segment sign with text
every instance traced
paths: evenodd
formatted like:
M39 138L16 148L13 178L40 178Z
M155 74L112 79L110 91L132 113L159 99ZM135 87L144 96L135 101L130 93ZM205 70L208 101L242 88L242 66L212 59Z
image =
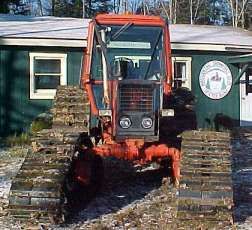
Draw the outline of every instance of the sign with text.
M226 96L230 91L232 87L232 75L230 70L226 64L220 61L210 61L203 66L200 72L199 78L199 82L202 92L208 97L212 99L217 100L222 98Z

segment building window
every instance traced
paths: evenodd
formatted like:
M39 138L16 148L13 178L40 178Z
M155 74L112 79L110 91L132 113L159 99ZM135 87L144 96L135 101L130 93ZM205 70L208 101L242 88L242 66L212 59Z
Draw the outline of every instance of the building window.
M191 90L191 64L192 58L190 57L172 57L173 80L173 84L174 88L185 87Z
M66 54L46 53L30 53L30 99L53 99L55 95L57 86L60 85L67 85L67 67L66 60L67 56Z

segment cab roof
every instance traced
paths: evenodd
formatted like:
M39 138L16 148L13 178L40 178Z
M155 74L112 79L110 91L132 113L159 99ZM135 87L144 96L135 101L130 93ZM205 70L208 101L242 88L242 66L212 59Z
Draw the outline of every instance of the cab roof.
M142 15L122 14L119 15L115 14L100 14L95 17L95 20L100 24L115 24L120 25L128 23L132 23L137 25L156 26L165 26L166 21L161 18L162 17L154 16L146 16Z

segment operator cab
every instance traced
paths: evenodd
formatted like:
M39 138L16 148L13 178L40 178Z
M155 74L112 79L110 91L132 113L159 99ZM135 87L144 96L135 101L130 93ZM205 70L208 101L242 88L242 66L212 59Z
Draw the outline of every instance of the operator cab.
M93 117L96 116L98 121L102 120L105 116L111 128L112 138L117 140L136 139L143 139L146 141L155 141L159 140L159 118L163 108L163 94L168 95L171 85L170 47L168 27L165 21L158 17L151 16L109 15L99 15L91 22L89 30L92 35L89 39L87 54L90 55L85 59L90 61L90 67L86 65L87 75L87 79L84 79L86 89L91 99L91 113ZM98 127L97 124L91 124L91 127Z
M102 79L102 65L107 65L108 70L108 79L118 78L118 80L130 79L139 80L154 80L158 81L165 76L165 70L163 52L163 31L162 27L144 26L135 25L132 23L127 23L122 26L114 25L97 25L97 29L103 43L103 48L99 41L96 33L94 45L94 58L96 61L93 65L92 77L95 79ZM107 55L105 63L102 63L102 50L104 48ZM97 69L97 63L100 59L100 64Z

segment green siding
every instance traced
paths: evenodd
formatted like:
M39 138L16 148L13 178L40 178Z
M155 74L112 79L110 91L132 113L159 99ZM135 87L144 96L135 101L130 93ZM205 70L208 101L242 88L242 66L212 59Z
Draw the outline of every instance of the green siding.
M235 65L228 64L228 57L235 55L232 53L215 52L193 51L183 51L185 52L178 51L174 51L172 56L192 57L192 93L194 94L196 101L196 108L197 124L198 128L209 129L214 129L214 119L217 114L221 114L230 118L235 122L235 125L239 125L240 114L239 95L239 84L234 84L231 90L228 95L223 98L219 100L213 100L204 95L200 88L199 81L199 76L201 69L203 65L210 61L214 60L218 60L223 62L228 65L231 71L233 79L234 80L238 74L238 69Z
M79 84L79 80L83 50L82 49L68 48L53 48L31 47L14 47L2 46L0 49L0 135L8 135L15 132L19 133L26 130L29 126L32 120L39 114L43 112L48 111L51 106L52 100L43 100L29 99L29 52L52 52L67 53L67 66L68 84ZM235 65L228 64L228 57L233 56L238 54L224 52L180 51L176 50L172 52L174 56L192 57L192 91L196 98L196 112L198 128L213 128L214 126L213 120L218 113L228 116L238 123L239 121L239 84L233 85L231 92L227 96L220 100L213 100L205 96L202 92L199 85L198 79L200 71L204 64L212 60L219 60L229 65L234 80L238 74L238 69Z
M57 48L49 49L40 49L21 47L0 47L0 135L5 136L14 133L19 133L27 130L30 124L38 114L48 111L51 106L52 102L51 100L45 100L29 99L29 82L30 78L29 73L29 52L52 52L67 53L67 80L68 84L79 84L79 79L82 53L82 49L63 49Z
M67 55L68 62L67 66L68 74L67 72L68 78L68 80L67 81L69 85L77 85L79 84L80 76L81 67L82 57L82 53L80 52L68 52Z

